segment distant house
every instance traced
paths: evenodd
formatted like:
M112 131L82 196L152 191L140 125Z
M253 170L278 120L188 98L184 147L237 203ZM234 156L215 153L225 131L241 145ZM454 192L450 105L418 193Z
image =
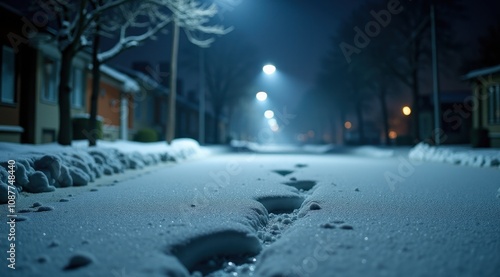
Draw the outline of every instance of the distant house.
M134 95L134 124L131 132L135 133L143 129L154 129L157 133L160 140L165 140L168 105L168 96L169 92L168 83L168 76L166 63L160 63L159 69L154 72L154 68L146 62L135 62L132 69L126 69L120 68L120 70L136 80L140 86L140 92ZM182 82L178 79L178 89L176 99L176 137L199 139L199 103L196 92L192 91L185 93L183 89ZM215 141L213 129L214 117L208 102L205 116L205 134L206 142L210 143Z
M101 73L100 86L98 102L98 109L97 113L103 121L103 140L130 140L132 135L129 130L133 129L134 121L134 94L138 93L140 89L138 83L132 78L107 65L101 65L100 69ZM86 112L90 113L92 78L92 74L88 74L86 94Z
M479 141L486 140L482 143L478 142L481 146L485 146L500 147L500 65L471 71L464 76L464 79L470 81L472 85L474 105L471 106L473 117L473 128L474 128Z
M440 102L441 120L440 127L443 133L443 139L442 144L469 144L471 141L472 112L467 112L467 107L471 106L472 95L470 91L466 90L462 90L460 91L442 91L440 94ZM421 96L420 117L420 126L421 138L433 140L434 120L434 103L432 95Z

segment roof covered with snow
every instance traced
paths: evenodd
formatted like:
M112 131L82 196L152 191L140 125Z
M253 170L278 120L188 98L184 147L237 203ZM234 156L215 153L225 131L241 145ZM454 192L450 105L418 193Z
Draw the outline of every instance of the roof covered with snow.
M135 80L127 75L122 73L117 70L112 68L112 67L105 65L101 65L100 70L101 68L101 72L105 74L123 84L122 87L123 91L127 93L134 93L139 91L140 90L139 85L136 80Z
M500 73L500 65L496 65L491 67L483 68L475 70L472 71L463 76L463 79L466 80L474 78L481 76L487 75L495 73Z

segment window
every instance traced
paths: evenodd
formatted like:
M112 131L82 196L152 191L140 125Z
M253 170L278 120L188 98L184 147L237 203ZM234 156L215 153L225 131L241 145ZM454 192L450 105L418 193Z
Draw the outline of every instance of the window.
M42 80L43 84L42 99L46 101L53 102L57 102L57 95L59 76L58 64L55 60L48 57L44 57L43 62L42 75L43 73Z
M2 65L1 70L1 79L0 77L1 88L0 92L1 96L1 103L10 104L14 104L16 99L15 98L15 62L14 53L13 49L5 46L2 47L1 60Z
M496 84L489 87L488 92L489 90L488 101L488 115L489 123L500 124L500 84Z
M56 138L56 134L55 130L51 129L42 129L42 143L48 143L55 142Z
M72 77L71 85L72 83L71 101L72 107L75 108L83 108L84 102L84 81L83 83L84 75L83 70L80 68L75 67L72 72L71 79Z

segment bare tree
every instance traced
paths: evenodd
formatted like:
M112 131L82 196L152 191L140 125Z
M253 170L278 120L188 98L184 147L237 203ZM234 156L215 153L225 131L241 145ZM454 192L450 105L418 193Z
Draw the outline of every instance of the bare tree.
M430 63L431 50L430 21L430 7L431 1L435 4L439 14L437 23L439 35L439 43L442 49L448 51L441 51L439 55L448 55L448 61L455 47L450 21L461 15L461 5L455 1L447 0L427 0L416 3L408 3L404 6L393 7L389 12L387 1L367 2L355 10L353 14L342 23L337 31L336 48L337 59L330 60L330 69L325 71L322 78L328 82L329 78L328 71L335 72L336 76L344 76L340 73L349 75L340 78L339 82L333 83L329 80L331 86L337 86L355 78L350 87L356 92L357 98L351 96L348 100L357 99L356 107L358 118L362 117L362 103L358 103L367 96L360 92L368 90L375 93L380 100L384 123L385 135L387 140L388 122L388 115L386 101L389 85L395 81L403 84L409 88L413 99L412 116L413 135L415 139L419 139L419 100L421 80L421 73ZM344 55L344 61L338 61L339 51Z
M94 62L97 65L115 56L126 49L136 46L141 42L151 37L172 20L174 29L181 27L191 42L203 47L207 47L213 42L214 38L201 39L197 37L197 33L207 33L217 35L225 34L230 30L221 26L209 24L210 19L216 15L218 10L216 4L206 5L194 0L110 0L50 1L34 0L35 4L40 8L51 11L57 32L56 37L57 45L61 54L60 81L58 89L59 117L59 127L58 142L63 145L71 145L72 133L70 110L70 71L74 57L79 51L96 43L93 48L95 53ZM106 51L97 53L99 49L99 37L104 32L114 31L119 32L119 38L114 46ZM175 126L175 80L171 89L170 97L171 107L169 113L169 129L172 131ZM113 22L121 22L121 25L105 24L100 19L109 15L114 10L125 4L128 5L121 8L122 15L114 18ZM176 65L175 60L177 53L173 51L171 79L176 80ZM142 34L128 34L127 30L139 28L145 30ZM173 44L178 46L178 39L173 39ZM92 108L92 113L96 113L97 105ZM94 73L99 74L96 67ZM173 47L175 51L178 47ZM173 131L169 132L173 136Z
M248 88L258 75L260 70L258 62L256 58L256 50L252 45L240 39L228 38L232 41L224 40L220 40L209 49L207 49L205 67L205 81L207 89L212 101L212 105L214 112L214 124L213 128L215 136L216 143L220 143L220 135L219 120L225 108L228 108L228 117L232 115L233 109L237 104L248 92Z
M160 5L146 1L130 1L96 18L93 35L92 74L93 75L91 101L89 129L95 131L97 124L98 99L100 80L100 65L115 57L127 49L138 46L145 40L156 38L156 34L162 30L171 22L173 17L169 14L162 10ZM114 43L107 49L102 50L100 45L101 36L109 37L113 39ZM92 135L88 136L89 146L96 146L96 136ZM102 4L103 0L98 0L97 4Z
M196 0L152 0L165 6L172 12L173 19L172 32L172 45L170 73L170 89L168 99L168 113L166 131L166 141L170 143L175 138L176 106L177 63L179 42L179 29L183 30L190 42L201 47L209 47L214 40L213 35L223 35L231 31L231 28L226 28L220 25L214 25L210 23L211 19L218 13L218 6L213 3L208 5ZM231 1L226 3L231 4Z
M413 101L412 114L413 138L417 141L421 140L420 133L420 94L422 70L429 67L431 63L431 37L430 10L431 4L435 5L437 16L438 43L442 51L438 54L443 57L441 61L449 61L457 48L451 23L456 18L462 16L463 5L457 1L449 0L423 0L423 1L408 3L399 14L395 15L382 32L381 38L376 37L368 47L378 51L370 55L370 59L376 64L381 71L395 78L410 89ZM385 3L381 2L374 7L383 8Z
M93 26L96 20L100 15L125 3L131 0L115 0L103 1L91 0L69 1L49 1L35 0L35 5L46 10L51 10L53 15L52 19L55 23L57 32L55 38L58 47L61 54L60 79L58 90L59 118L59 123L58 142L63 145L71 145L72 135L72 131L70 111L70 97L71 89L69 84L70 78L70 74L73 60L77 53L91 44L88 38L93 30Z

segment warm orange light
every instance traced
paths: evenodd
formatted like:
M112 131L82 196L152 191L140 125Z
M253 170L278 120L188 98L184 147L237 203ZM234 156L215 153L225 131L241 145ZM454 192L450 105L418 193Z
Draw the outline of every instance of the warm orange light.
M397 133L394 131L390 131L389 134L389 138L392 139L396 139L397 137Z
M347 129L351 129L352 127L352 123L348 121L347 120L344 124L344 127Z
M409 116L411 113L412 112L410 107L406 106L405 105L402 109L403 114L407 116Z

